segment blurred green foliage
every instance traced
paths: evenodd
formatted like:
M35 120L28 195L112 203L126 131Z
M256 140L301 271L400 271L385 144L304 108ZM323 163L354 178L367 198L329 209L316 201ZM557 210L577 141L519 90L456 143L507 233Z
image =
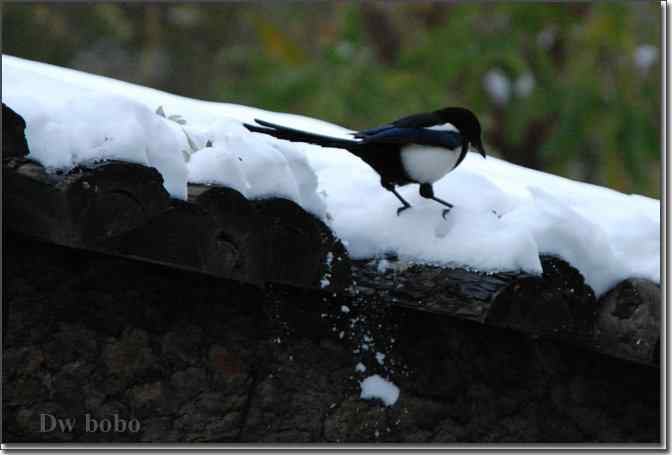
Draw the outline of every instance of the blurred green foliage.
M454 105L467 106L479 114L486 130L486 148L511 162L615 188L660 197L660 7L654 2L544 3L448 3L416 1L412 2L358 2L182 4L5 4L2 12L4 53L97 73L196 98L230 102L317 117L352 128L366 127L410 113Z

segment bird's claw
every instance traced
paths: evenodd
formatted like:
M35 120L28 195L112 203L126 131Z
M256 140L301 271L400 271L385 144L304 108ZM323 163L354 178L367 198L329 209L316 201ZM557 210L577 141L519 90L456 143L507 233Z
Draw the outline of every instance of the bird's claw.
M450 209L444 209L442 212L442 218L445 220L447 220L446 215L452 210Z
M397 211L397 215L398 217L401 213L409 208L410 208L410 204L409 206L403 206L398 208Z

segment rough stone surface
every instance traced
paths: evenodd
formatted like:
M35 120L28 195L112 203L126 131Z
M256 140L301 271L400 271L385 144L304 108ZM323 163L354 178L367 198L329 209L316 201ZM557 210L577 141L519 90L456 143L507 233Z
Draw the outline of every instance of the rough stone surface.
M384 259L386 267L379 267L380 259L365 261L352 261L353 285L350 289L353 296L366 298L384 304L455 317L494 326L511 328L533 336L563 341L625 359L653 365L658 365L660 330L660 286L646 280L626 280L599 301L580 273L564 260L551 256L541 256L543 273L538 276L519 273L487 273L425 265L407 265L390 258Z
M170 199L162 184L162 177L155 169L136 164L113 161L91 165L87 168L76 168L67 173L49 173L39 164L24 158L3 159L4 192L3 197L5 221L9 229L62 245L95 249L104 249L106 245L122 235L145 225L152 219L170 208Z
M343 246L320 220L309 214L292 201L277 198L250 202L234 189L196 185L190 185L188 201L171 199L163 186L163 179L156 169L125 162L108 161L76 168L64 174L49 173L39 164L22 157L3 159L4 194L3 207L7 229L61 245L131 257L263 286L267 281L316 289L339 290L350 285L350 261Z
M629 279L623 281L600 299L598 317L595 330L596 343L606 352L615 353L626 353L629 358L646 363L658 364L660 352L659 348L660 338L661 304L661 291L659 286L647 280L639 279Z
M275 286L266 289L184 271L46 244L10 233L4 233L3 430L5 442L325 442L401 442L406 443L527 442L659 442L660 381L658 368L613 358L545 338L534 338L513 330L390 305L363 294L355 297ZM390 378L401 390L399 400L390 408L377 400L361 401L359 382L372 373ZM87 414L96 419L138 419L140 432L87 432L81 424ZM40 431L41 414L77 419L73 430ZM358 361L367 367L366 373L354 371ZM375 353L386 355L379 364Z
M484 273L462 269L423 265L406 266L393 260L386 260L387 266L381 270L377 268L377 260L353 262L353 274L355 278L355 293L372 296L397 305L438 314L443 314L495 325L515 328L531 334L557 337L568 336L575 340L579 337L588 338L592 335L597 303L594 294L578 271L562 259L542 255L543 274L539 276L517 273Z

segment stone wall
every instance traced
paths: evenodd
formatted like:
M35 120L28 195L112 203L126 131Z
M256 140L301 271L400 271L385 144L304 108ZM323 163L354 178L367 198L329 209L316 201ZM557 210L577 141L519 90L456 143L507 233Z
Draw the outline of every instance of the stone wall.
M4 232L3 426L4 442L321 442L434 442L657 442L660 438L659 368L620 360L560 342L537 339L515 331L377 302L276 285L263 288L195 273L46 244L16 234ZM374 372L390 378L402 391L394 406L360 399L359 381ZM87 413L94 419L137 419L140 432L86 432L83 423ZM72 431L40 432L40 413L76 420ZM386 354L382 365L375 360L374 351ZM354 370L358 361L367 367L365 374Z

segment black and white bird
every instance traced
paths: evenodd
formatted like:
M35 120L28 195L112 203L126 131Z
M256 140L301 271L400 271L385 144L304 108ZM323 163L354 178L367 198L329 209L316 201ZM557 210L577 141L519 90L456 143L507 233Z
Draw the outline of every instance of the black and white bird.
M434 195L433 184L458 166L472 147L484 157L486 156L481 139L481 126L477 118L470 110L459 107L449 107L435 111L411 115L380 126L352 133L353 139L331 137L300 130L255 119L256 125L245 124L246 128L253 132L268 134L277 138L291 141L315 144L320 146L346 149L371 166L380 176L382 186L394 194L403 205L397 209L397 216L412 206L397 192L396 187L416 183L420 185L419 192L422 197L436 201L446 207L441 214L444 218L453 206L448 202L439 198Z

